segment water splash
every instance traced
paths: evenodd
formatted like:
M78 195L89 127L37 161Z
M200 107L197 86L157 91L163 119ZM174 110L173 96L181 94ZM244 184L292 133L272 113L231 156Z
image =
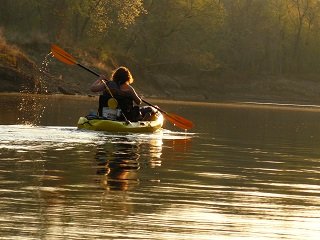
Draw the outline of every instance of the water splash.
M46 108L43 103L47 101L39 101L39 94L44 94L44 95L48 94L47 80L49 76L49 64L52 59L52 53L50 52L46 56L42 62L38 73L35 74L35 82L33 86L23 85L20 91L22 95L20 102L18 106L19 113L19 117L17 119L17 124L32 125L36 125L40 124L41 119L44 113Z
M47 54L41 64L39 71L40 74L38 75L37 80L35 86L34 92L44 94L48 94L47 79L48 78L50 77L49 72L49 65L53 58L52 57L52 52L51 52Z
M42 117L46 108L43 103L45 101L39 101L39 99L37 95L28 93L30 94L26 94L22 95L20 102L18 106L19 113L19 117L17 118L17 122L18 124L31 125L39 125Z

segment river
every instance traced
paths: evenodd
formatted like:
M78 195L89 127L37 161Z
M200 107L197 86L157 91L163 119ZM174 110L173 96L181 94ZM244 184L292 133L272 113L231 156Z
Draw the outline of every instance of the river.
M185 133L166 122L162 131L152 134L119 134L77 130L76 123L79 117L96 108L96 98L69 96L51 96L0 94L0 239L198 239L317 239L320 234L320 108L315 106L242 103L206 104L149 100L164 109L193 121L196 127Z

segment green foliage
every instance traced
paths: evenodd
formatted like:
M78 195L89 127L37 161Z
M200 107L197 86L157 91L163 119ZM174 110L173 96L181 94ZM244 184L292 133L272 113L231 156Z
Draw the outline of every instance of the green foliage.
M55 41L60 40L68 42L73 42L87 39L107 31L112 25L116 25L120 28L126 28L133 24L135 20L140 14L144 12L142 1L132 0L61 0L57 1L53 0L2 0L1 4L3 6L0 10L0 18L1 24L13 30L19 31L23 34L28 30L30 34L34 34L40 32L47 35L50 41Z
M261 74L278 75L294 73L319 73L320 67L320 1L316 0L58 0L2 0L0 11L0 26L4 27L9 39L17 42L30 41L40 37L49 43L54 42L60 43L64 46L71 46L98 53L104 61L112 57L125 60L118 61L137 62L146 69L170 69L181 74L186 70L196 72L231 72L247 74Z

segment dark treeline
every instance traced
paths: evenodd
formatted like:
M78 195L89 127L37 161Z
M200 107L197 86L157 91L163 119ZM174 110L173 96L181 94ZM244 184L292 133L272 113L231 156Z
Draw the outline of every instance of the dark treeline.
M103 62L121 61L134 63L146 72L158 72L181 76L186 75L210 76L205 79L222 79L227 77L252 78L273 76L292 76L307 75L316 78L320 73L320 0L58 0L1 0L0 17L0 24L7 39L15 43L52 42L60 44L64 47L70 47L84 50L93 54Z

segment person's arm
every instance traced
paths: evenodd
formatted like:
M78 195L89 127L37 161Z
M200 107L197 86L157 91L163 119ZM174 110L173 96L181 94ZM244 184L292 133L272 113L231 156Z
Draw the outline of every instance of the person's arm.
M91 85L90 90L93 92L100 92L104 90L105 88L105 86L102 80L106 81L106 77L104 75L100 75L100 77Z
M130 87L130 92L131 96L136 104L139 105L143 102L142 101L140 97L138 96L136 92L132 86L128 86Z

